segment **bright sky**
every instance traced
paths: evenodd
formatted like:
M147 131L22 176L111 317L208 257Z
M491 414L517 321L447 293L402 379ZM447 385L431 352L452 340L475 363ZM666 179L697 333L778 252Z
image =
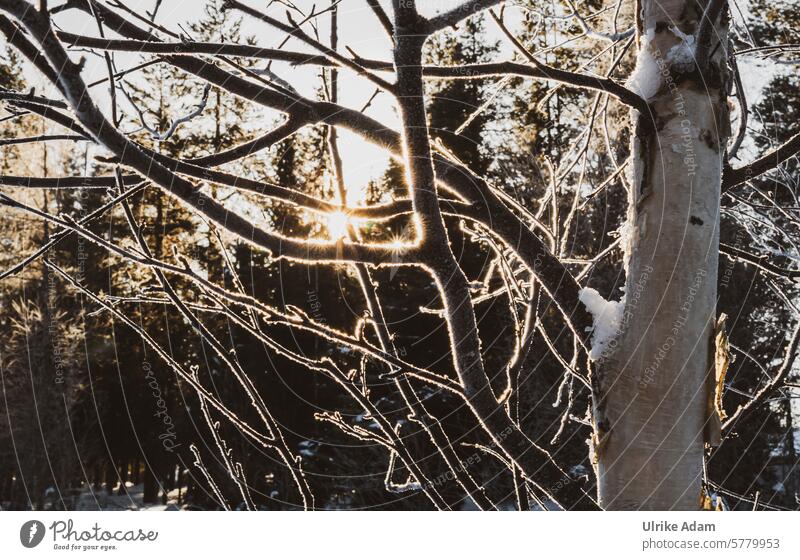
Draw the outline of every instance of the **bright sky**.
M345 52L345 45L364 57L391 60L391 43L385 32L364 0L343 0L339 5L340 51ZM351 193L360 193L369 179L378 176L385 168L388 158L383 150L361 140L358 136L343 130L340 134L346 182ZM205 0L163 0L157 18L158 23L174 31L180 31L179 25L202 19ZM343 70L340 74L340 103L360 110L376 89L365 80ZM318 69L313 67L291 67L285 63L273 63L272 68L278 75L292 83L302 94L313 97L320 83ZM255 36L258 46L276 47L284 40L285 35L271 27L248 16L243 16L243 36ZM61 28L75 33L98 36L95 21L78 10L69 10L56 16L55 21ZM772 74L769 63L748 64L744 65L745 86L748 91L751 104L755 103L768 76ZM397 116L389 94L382 93L373 100L367 113L392 127L397 127ZM464 0L417 0L418 7L423 14L429 16L460 4ZM101 57L89 55L83 74L86 81L90 82L106 77L105 63ZM141 55L117 52L115 58L118 70L131 67L141 62ZM126 6L143 15L154 6L156 0L124 0ZM308 14L315 4L319 10L328 5L326 0L294 0L295 5ZM26 78L41 92L49 89L37 72L27 65ZM278 116L277 112L265 111L264 123L251 123L253 130L267 131ZM96 101L104 108L108 109L108 93L103 85L93 89ZM327 14L318 19L320 36L326 41L329 36L329 18ZM289 40L286 49L311 52L310 48L295 40ZM269 13L283 20L285 9L276 0ZM507 59L512 53L507 41L501 41L500 59ZM266 0L243 0L247 4L262 10L266 4ZM500 37L494 26L488 25L489 38L493 40ZM510 8L508 16L512 23L518 18L518 12ZM387 12L391 14L390 0L381 0ZM175 106L176 115L183 115L185 107ZM122 101L123 109L132 114L132 110ZM191 100L187 105L193 105L197 100Z
M385 32L364 0L343 0L339 6L340 52L347 46L362 56L390 60L391 43ZM350 190L358 193L371 177L377 176L385 169L388 159L385 151L363 141L352 133L341 131L340 138L345 164L345 175ZM205 0L163 0L156 22L174 31L180 31L179 25L202 19ZM313 98L320 83L318 69L313 67L292 68L287 63L273 63L272 68L278 75L290 82L302 94ZM346 70L340 73L340 103L360 110L365 105L374 91L374 87ZM285 34L248 16L243 16L243 36L255 36L260 47L276 47L284 40ZM62 29L75 33L97 37L97 27L93 19L76 10L70 10L54 17L55 21ZM372 102L368 114L393 127L397 127L397 118L389 94L381 93ZM88 83L104 78L107 73L103 58L89 55L82 75ZM424 0L418 3L420 9L426 16L456 5L462 0ZM134 66L143 60L139 54L117 52L115 58L118 71ZM125 5L143 15L154 6L155 0L125 0ZM25 77L41 92L49 89L38 73L28 65ZM327 4L324 0L295 0L295 4L307 14L316 3L318 11ZM93 91L96 100L104 109L108 108L108 94L105 86L97 86ZM255 129L268 130L279 114L267 110L263 123L252 123ZM329 36L329 15L318 18L320 35L326 43ZM295 40L289 40L286 49L313 53L310 48ZM282 19L286 10L276 5L268 13ZM262 10L266 2L255 0L244 0L246 4ZM391 13L389 3L384 0L385 8ZM132 112L121 100L123 110ZM180 114L181 107L177 106L176 111Z
M363 57L391 60L391 42L365 0L342 0L339 5L339 50L344 53L347 46ZM385 151L361 140L358 136L343 129L340 133L340 145L343 153L345 177L350 192L359 193L371 178L379 176L385 169L388 159ZM203 18L206 0L163 0L157 18L159 24L175 32L180 32L180 26ZM361 110L375 91L375 86L345 70L340 73L340 104ZM302 94L313 98L320 84L318 67L291 67L286 63L276 63L270 67L280 76L290 82ZM277 47L285 38L285 34L248 16L243 16L242 35L255 37L260 47ZM54 20L60 28L77 34L99 36L94 19L77 10L68 10L55 16ZM373 100L367 113L390 126L397 128L398 120L390 95L382 92ZM88 83L107 77L105 61L100 57L89 54L82 74ZM461 4L464 0L417 0L418 8L423 15L430 16ZM141 63L143 56L133 53L115 52L117 70L123 70ZM52 89L31 66L26 65L26 77L29 84L36 86L37 91L52 93ZM153 8L156 0L123 0L126 6L142 15ZM307 14L315 4L318 12L327 6L327 0L294 0L294 4ZM107 88L101 84L92 90L96 102L106 111L110 108ZM266 110L263 123L252 123L252 129L265 132L278 117L278 113ZM317 18L321 40L327 42L329 35L329 15ZM311 48L296 40L289 40L285 49L313 53ZM268 12L285 21L285 7L276 1ZM244 3L261 10L268 3L264 0L243 0ZM507 58L513 50L507 43L501 47L500 58ZM507 19L511 24L518 19L518 12L509 9ZM491 39L499 38L499 32L492 26L487 26ZM132 110L123 99L119 105L133 117ZM391 14L390 0L380 0L387 12ZM185 106L175 105L176 114L183 115ZM84 52L74 52L76 60ZM197 100L191 100L186 104L193 106ZM126 80L136 80L133 74ZM107 32L110 38L116 35ZM145 55L146 59L155 55Z

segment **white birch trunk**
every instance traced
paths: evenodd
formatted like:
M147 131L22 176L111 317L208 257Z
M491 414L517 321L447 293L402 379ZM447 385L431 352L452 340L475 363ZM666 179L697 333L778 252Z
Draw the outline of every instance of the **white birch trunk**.
M630 196L629 235L626 258L626 299L620 332L596 364L596 433L594 445L601 505L608 509L687 510L700 509L704 446L708 438L709 402L713 388L713 337L716 309L721 171L728 133L725 13L712 35L713 55L708 69L698 72L691 59L687 66L673 47L698 34L704 2L642 0L640 18L640 47L649 49L653 61L661 69L660 86L648 96L657 118L656 132L639 120L633 145L635 190Z

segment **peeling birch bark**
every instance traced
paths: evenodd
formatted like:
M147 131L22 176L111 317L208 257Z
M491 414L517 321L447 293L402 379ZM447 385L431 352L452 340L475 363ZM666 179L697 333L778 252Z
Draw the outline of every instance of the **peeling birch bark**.
M728 80L725 62L727 13L722 12L711 30L711 45L704 56L696 44L706 3L643 0L639 18L640 47L648 50L646 63L656 63L658 84L649 83L654 92L649 98L656 122L655 129L644 115L635 114L636 134L633 144L634 192L629 193L629 216L626 255L626 300L619 332L595 365L595 427L594 448L601 506L608 509L687 510L700 509L706 425L709 421L709 391L713 391L721 175L729 128L727 102ZM696 60L706 57L708 64L698 69Z

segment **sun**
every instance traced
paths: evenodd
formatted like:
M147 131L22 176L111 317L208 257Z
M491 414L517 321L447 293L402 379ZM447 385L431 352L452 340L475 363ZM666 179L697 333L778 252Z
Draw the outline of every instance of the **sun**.
M327 227L329 236L331 240L339 240L348 236L348 226L350 225L350 221L347 215L344 212L338 211L332 213L327 216Z

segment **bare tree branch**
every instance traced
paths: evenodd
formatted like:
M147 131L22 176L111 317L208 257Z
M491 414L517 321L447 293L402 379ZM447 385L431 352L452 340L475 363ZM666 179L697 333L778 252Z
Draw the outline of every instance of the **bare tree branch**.
M479 12L499 4L503 0L467 0L458 6L442 13L429 19L422 29L426 33L431 34L444 28L454 26L462 20L467 18Z
M737 168L727 167L724 169L722 187L724 191L729 189L737 185L756 178L776 168L783 163L800 152L800 133L797 133L785 142L768 153L747 164Z

